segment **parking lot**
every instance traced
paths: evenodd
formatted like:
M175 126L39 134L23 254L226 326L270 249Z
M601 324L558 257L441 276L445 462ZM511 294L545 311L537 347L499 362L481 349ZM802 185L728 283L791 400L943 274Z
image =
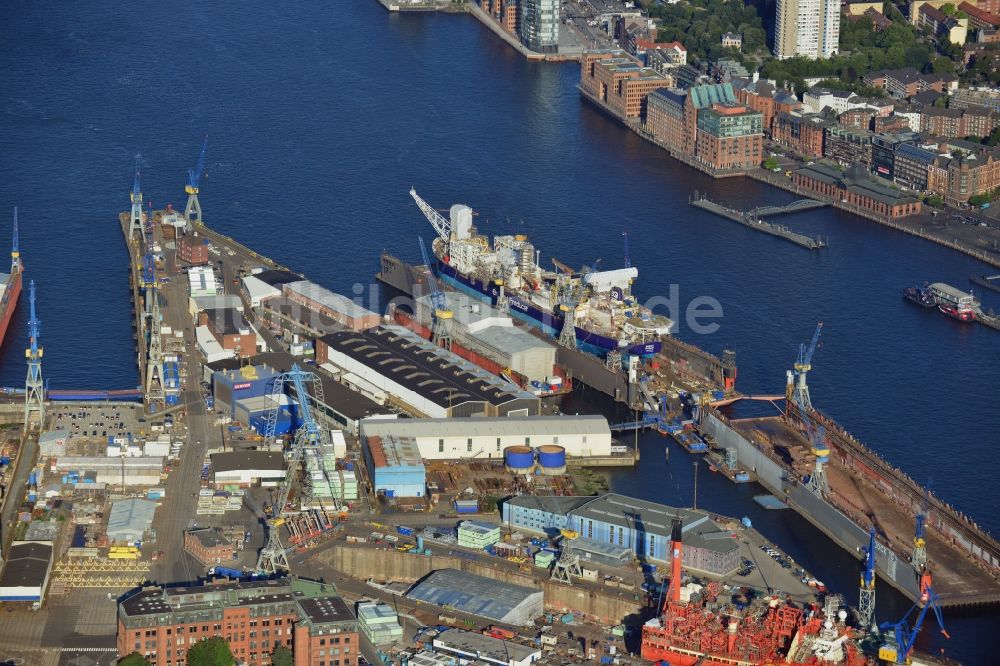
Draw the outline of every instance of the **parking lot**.
M90 441L106 443L109 436L123 436L138 439L144 438L151 434L151 424L142 414L141 405L129 406L78 406L54 404L55 419L54 429L67 431L67 441L83 442Z

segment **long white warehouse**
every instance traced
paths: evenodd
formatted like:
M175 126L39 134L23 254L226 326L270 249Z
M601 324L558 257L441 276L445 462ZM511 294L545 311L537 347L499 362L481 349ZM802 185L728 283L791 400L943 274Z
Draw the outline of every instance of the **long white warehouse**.
M460 419L408 419L388 420L366 419L361 422L361 433L363 438L382 437L409 438L415 440L422 458L426 460L472 458L487 459L503 457L503 451L507 446L524 445L534 447L554 444L564 448L569 457L611 456L612 438L607 420L601 415L563 416L496 417L471 417Z

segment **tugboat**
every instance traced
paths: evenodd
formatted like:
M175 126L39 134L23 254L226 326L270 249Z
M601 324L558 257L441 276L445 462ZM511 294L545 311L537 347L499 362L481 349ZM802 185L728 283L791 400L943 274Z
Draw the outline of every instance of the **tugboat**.
M907 287L901 292L904 298L924 308L932 308L938 305L937 301L934 295L925 283L925 287Z
M974 310L966 307L949 303L942 303L938 305L938 309L943 313L957 320L964 322L968 322L975 321L976 317Z

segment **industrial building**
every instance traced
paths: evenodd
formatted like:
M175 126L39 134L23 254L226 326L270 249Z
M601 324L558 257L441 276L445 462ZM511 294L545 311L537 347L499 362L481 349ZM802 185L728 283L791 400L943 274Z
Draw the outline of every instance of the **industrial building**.
M521 328L515 326L513 320L481 300L459 292L444 292L447 310L453 313L450 332L455 342L495 363L500 368L507 368L530 380L542 380L553 374L556 360L556 348L554 344L541 339ZM428 329L432 329L434 308L429 295L416 299L415 315L418 322Z
M290 303L298 304L316 315L317 323L328 323L333 322L352 331L358 331L378 326L380 319L378 314L361 306L345 296L332 292L325 288L312 282L306 280L282 284L282 293ZM295 319L308 323L312 316L300 316Z
M199 313L198 326L206 326L223 349L231 351L236 355L242 357L249 357L254 355L258 349L256 334L241 312L232 307L223 309L208 309Z
M157 505L155 502L143 499L136 499L116 500L112 505L106 531L106 535L111 542L118 543L131 543L143 541L144 536L151 526Z
M477 550L483 550L501 541L500 526L483 521L471 520L465 520L460 523L457 529L457 542L459 546Z
M188 270L189 292L191 297L195 298L203 296L214 296L223 292L223 286L218 282L213 268L209 266L202 267L193 267Z
M383 326L368 331L331 333L316 341L316 363L329 362L344 371L356 375L385 393L399 400L416 412L434 418L481 415L496 416L539 414L540 399L404 328L397 326Z
M627 548L634 556L656 562L670 563L669 544L673 518L682 519L684 540L683 567L724 576L739 568L739 543L733 532L720 526L704 512L676 508L611 493L596 497L541 497L521 495L505 501L502 510L503 522L513 529L551 534L562 529L574 531L584 540ZM597 561L610 553L598 553L585 542L581 542L580 550L593 553L590 559Z
M238 359L229 358L206 364L206 373L212 385L217 408L232 415L235 400L272 394L275 376L291 369L298 359L286 352L272 352L257 355L242 365ZM318 417L321 423L325 420L353 434L358 434L360 420L368 418L395 418L396 414L391 410L338 382L325 372L316 372L323 386L324 400L319 405L314 401L314 415Z
M221 580L199 586L166 588L146 587L118 604L117 650L119 658L138 651L154 666L172 666L185 663L186 652L196 643L207 638L220 637L227 641L234 656L239 662L254 666L270 665L270 655L276 645L283 645L294 651L297 666L354 666L360 651L356 620L349 607L332 585L292 577L255 581L232 582Z
M39 453L40 457L44 459L61 456L65 451L65 446L69 435L68 431L61 429L43 432L38 436Z
M409 438L416 444L420 457L426 460L451 459L500 459L506 447L518 445L535 447L554 444L563 447L567 455L573 457L610 456L612 449L612 436L607 420L601 415L473 417L458 420L445 418L380 420L364 420L361 424L361 438L382 437Z
M377 494L384 494L387 498L402 497L423 497L426 493L426 471L416 445L410 440L388 436L370 438L365 441L364 452L367 467L371 476L374 490Z
M526 666L541 658L542 653L541 649L495 638L478 633L457 629L449 629L434 637L432 644L435 649L458 657L461 663L468 663L468 660L474 660L478 663L500 666Z
M517 626L530 625L535 619L543 614L543 594L541 590L515 585L453 569L441 569L433 572L410 588L408 598L492 620L496 622Z
M13 541L9 550L7 560L0 575L0 602L10 602L25 601L41 603L46 591L53 563L53 543L46 541Z
M378 647L389 646L403 639L403 628L399 623L397 614L391 605L380 602L362 601L356 606L359 628L364 636L374 645Z
M292 272L280 270L269 270L242 277L242 291L251 307L259 307L265 300L282 296L282 286L287 283L303 281L303 277Z
M159 484L163 466L163 458L143 456L135 457L101 457L61 456L56 458L55 466L49 469L54 472L73 473L80 478L96 484L105 484L113 486L147 486Z
M210 458L216 486L226 486L247 487L258 484L262 487L276 487L285 477L286 473L283 455L279 452L257 451L230 451L211 454Z
M207 326L196 326L195 331L196 343L206 363L212 363L221 360L233 358L235 355L233 351L224 349Z

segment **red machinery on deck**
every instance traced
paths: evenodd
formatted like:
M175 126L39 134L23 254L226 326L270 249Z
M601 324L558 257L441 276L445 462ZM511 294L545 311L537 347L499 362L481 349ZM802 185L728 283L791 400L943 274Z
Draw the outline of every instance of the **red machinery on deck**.
M642 627L641 656L650 661L662 660L674 666L739 666L809 664L860 666L870 663L853 636L853 631L843 623L847 613L840 613L834 618L826 618L819 608L798 608L776 597L754 600L743 609L717 598L718 587L710 583L701 599L682 600L681 576L682 550L682 526L680 520L675 520L672 527L671 546L671 579L660 617L651 620Z

